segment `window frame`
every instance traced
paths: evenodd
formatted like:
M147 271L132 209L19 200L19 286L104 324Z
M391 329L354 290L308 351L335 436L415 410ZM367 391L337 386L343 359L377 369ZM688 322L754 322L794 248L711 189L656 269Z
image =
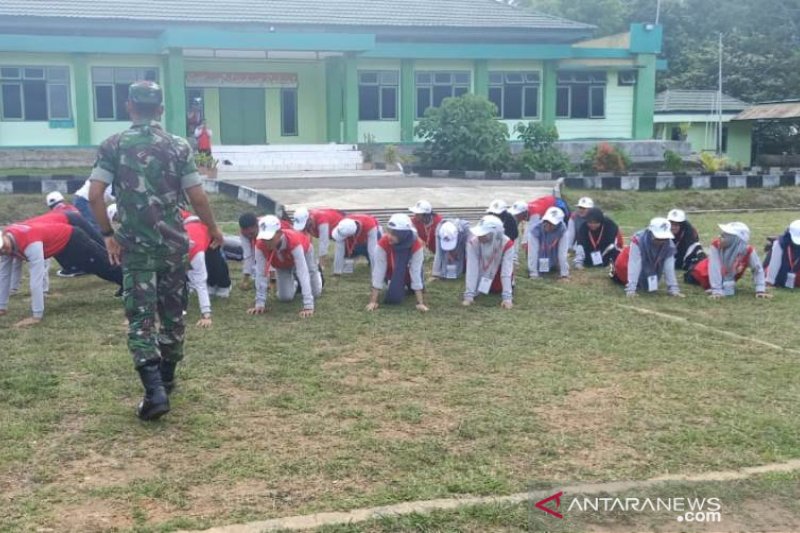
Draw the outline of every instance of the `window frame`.
M498 120L535 120L540 119L541 113L541 71L535 70L528 71L526 70L512 71L489 71L489 90L500 89L500 100L501 106L498 107ZM519 86L521 89L521 116L509 118L505 116L505 97L507 85ZM526 115L527 93L528 89L536 89L536 115ZM520 76L519 81L510 81L509 75L516 76ZM492 77L501 76L502 82L492 81ZM536 78L536 81L529 81L529 76Z
M0 121L7 122L56 122L73 120L74 115L72 101L71 73L69 65L28 65L22 64L18 65L0 64ZM44 103L46 118L40 119L28 119L26 111L25 87L26 81L44 83ZM16 86L18 90L20 106L20 117L6 117L6 107L3 95L5 86ZM52 100L51 87L63 87L64 107L66 111L66 116L54 116L52 110L54 106L50 104ZM18 75L4 77L2 70L16 70ZM41 76L27 76L28 71L41 72ZM62 72L64 76L58 75L50 71Z
M566 70L557 72L556 89L556 119L567 120L600 120L606 118L608 75L606 71L594 71L590 70L584 71L570 71ZM587 117L574 117L572 101L573 99L573 86L587 87ZM603 94L603 113L598 115L593 108L592 97L593 93L596 89L601 89ZM566 91L567 114L558 114L558 97L559 91Z
M124 85L130 86L131 82L125 80L121 81L117 81L118 71L134 71L134 81L147 79L147 72L152 70L155 74L155 80L152 81L158 82L160 72L158 67L154 66L135 67L119 66L92 65L90 71L92 91L93 118L94 122L126 122L130 121L130 117L120 118L118 111L120 110L117 95L117 85ZM113 118L102 118L98 117L97 95L96 91L98 87L111 87L111 105L113 113ZM111 69L111 81L95 81L97 69Z
M358 79L359 95L362 86L377 87L378 115L378 119L363 119L360 114L360 99L359 102L359 122L396 122L400 120L399 113L400 102L399 101L400 71L391 69L368 69L366 70L358 70ZM383 97L384 89L393 89L395 94L394 97L394 117L386 117L384 111L384 99ZM362 76L374 74L376 81L372 82L366 82L362 81ZM388 82L383 79L388 75L392 75L394 79L394 83Z
M434 106L434 87L450 87L450 97L456 97L456 91L462 91L458 96L472 92L473 74L471 70L420 70L414 72L414 78L415 86L414 98L415 120L423 119L425 111L430 108L436 108L439 106ZM427 90L429 105L420 115L419 104L419 90ZM441 77L445 75L449 76L448 83L437 81L437 76ZM466 82L462 81L457 81L458 76L466 76ZM419 81L426 76L429 77L429 81Z

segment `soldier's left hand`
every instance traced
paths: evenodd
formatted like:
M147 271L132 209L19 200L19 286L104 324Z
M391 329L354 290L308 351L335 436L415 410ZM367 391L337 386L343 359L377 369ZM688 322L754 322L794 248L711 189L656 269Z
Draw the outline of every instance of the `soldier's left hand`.
M222 247L224 243L224 237L222 232L218 228L214 228L213 232L210 230L211 241L210 246L212 249L216 249Z

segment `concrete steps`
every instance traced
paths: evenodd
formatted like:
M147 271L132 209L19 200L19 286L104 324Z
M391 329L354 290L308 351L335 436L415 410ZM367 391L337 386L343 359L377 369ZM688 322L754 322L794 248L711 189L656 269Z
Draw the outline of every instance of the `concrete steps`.
M233 171L284 172L313 171L353 171L360 170L364 158L356 145L346 144L312 144L305 145L232 146L220 145L213 148L213 156L220 161L219 168L221 172Z

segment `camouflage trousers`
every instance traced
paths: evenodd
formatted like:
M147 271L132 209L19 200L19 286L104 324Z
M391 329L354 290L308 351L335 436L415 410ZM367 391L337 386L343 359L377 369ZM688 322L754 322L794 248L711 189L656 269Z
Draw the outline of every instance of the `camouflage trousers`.
M148 364L156 363L162 359L177 362L183 358L183 349L185 334L185 327L183 315L187 307L188 295L186 284L186 255L177 255L169 257L153 257L141 254L132 254L125 252L123 256L123 296L126 315L129 322L128 345L134 364L137 369ZM158 320L158 330L156 330L156 316Z

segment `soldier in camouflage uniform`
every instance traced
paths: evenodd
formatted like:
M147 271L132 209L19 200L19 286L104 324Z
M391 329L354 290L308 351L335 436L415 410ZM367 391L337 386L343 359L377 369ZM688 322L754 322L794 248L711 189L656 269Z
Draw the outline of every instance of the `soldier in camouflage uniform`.
M163 110L162 89L152 81L140 81L131 85L127 105L133 123L130 128L105 140L101 145L91 177L90 203L105 240L111 263L122 265L124 306L129 323L128 346L145 389L145 395L138 408L138 416L144 420L156 419L169 411L168 393L173 389L175 368L182 358L185 330L183 314L187 306L186 276L188 241L179 211L184 193L202 221L209 227L214 248L222 244L223 236L217 227L195 165L192 150L186 140L165 132L158 123ZM109 222L102 194L109 183L113 185L121 225L116 235ZM156 314L160 327L156 332Z

